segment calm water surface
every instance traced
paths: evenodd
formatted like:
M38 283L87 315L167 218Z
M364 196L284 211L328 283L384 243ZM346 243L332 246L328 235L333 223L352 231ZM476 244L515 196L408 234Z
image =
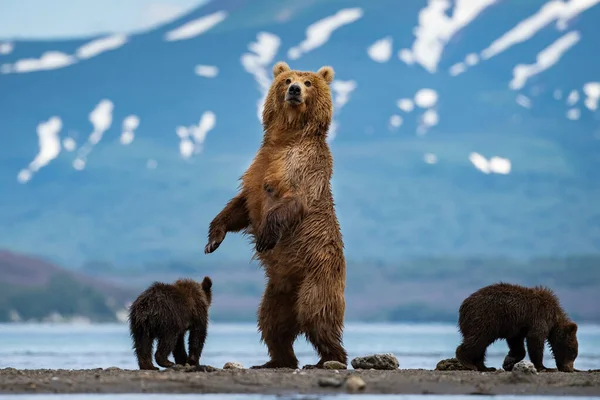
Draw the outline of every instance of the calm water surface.
M336 395L294 395L286 396L245 394L235 395L228 394L224 395L209 394L199 395L192 394L184 395L158 394L121 394L115 395L111 394L103 395L92 394L44 395L16 395L4 396L0 395L0 399L39 400L54 400L61 398L72 400L155 400L189 400L197 398L204 400L282 400L286 399L295 400L349 400L358 398L362 400L390 400L394 399L403 400L462 400L473 399L473 396L455 395L351 395L344 394ZM561 400L566 399L569 397L549 396L525 396L499 395L495 396L477 395L477 400ZM600 397L577 397L578 400L599 399Z
M0 368L11 367L21 369L83 369L117 367L125 369L138 369L132 350L127 324L75 325L47 324L0 324ZM434 369L439 360L452 357L461 337L453 324L347 324L344 335L344 343L351 358L372 353L391 352L399 358L400 368L413 368ZM246 367L267 362L267 348L260 343L255 324L226 324L212 323L200 362L218 367L229 361L240 362ZM581 325L578 330L579 352L575 367L583 370L600 368L600 325ZM294 346L301 365L317 362L317 357L311 346L303 339L299 339ZM507 351L505 340L493 344L488 350L488 365L499 368ZM544 362L551 367L555 365L547 348Z

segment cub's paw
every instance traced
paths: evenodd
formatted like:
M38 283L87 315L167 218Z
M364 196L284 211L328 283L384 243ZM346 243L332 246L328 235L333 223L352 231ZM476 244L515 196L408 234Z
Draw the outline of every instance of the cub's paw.
M516 359L512 357L508 356L506 356L503 363L502 368L506 371L512 371L516 362Z
M192 357L188 357L187 362L187 364L194 367L198 367L199 365L199 360L197 360Z

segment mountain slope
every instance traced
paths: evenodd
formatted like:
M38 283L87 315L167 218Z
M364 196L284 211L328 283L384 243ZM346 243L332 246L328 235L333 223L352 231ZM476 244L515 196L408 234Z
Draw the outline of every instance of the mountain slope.
M597 48L599 8L593 1L486 1L483 9L462 8L467 2L430 1L270 1L214 0L181 19L142 35L51 42L15 42L11 52L0 56L0 190L0 247L37 254L73 267L90 260L107 260L123 266L138 262L200 258L209 221L235 192L239 178L260 144L261 130L257 106L275 61L286 60L293 68L315 70L326 63L335 67L336 126L330 142L335 161L333 188L349 259L357 260L391 260L414 255L512 255L518 257L580 253L597 254L600 249L600 186L594 172L600 167L599 113L592 108L595 86L584 85L600 80ZM250 248L240 235L229 235L219 251L202 261L249 260ZM525 39L501 50L512 36ZM523 76L547 67L523 83ZM41 62L21 61L46 54ZM44 150L32 165L41 144Z

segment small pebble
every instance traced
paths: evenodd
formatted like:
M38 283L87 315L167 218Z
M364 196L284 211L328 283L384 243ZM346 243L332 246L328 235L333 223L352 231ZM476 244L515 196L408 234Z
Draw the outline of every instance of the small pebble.
M340 362L336 361L328 361L323 364L323 368L329 370L338 370L343 369L343 370L347 369L347 366L344 364Z
M351 364L354 369L363 369L368 370L372 369L381 370L394 370L399 368L399 363L397 358L393 354L389 353L385 353L383 354L377 354L361 357L357 357L352 360Z
M512 373L517 374L528 374L537 375L538 373L535 367L531 362L526 360L522 360L514 365L512 372Z
M435 370L442 371L463 371L469 370L469 369L465 367L455 358L451 358L449 359L445 359L438 362L435 368Z
M224 364L223 369L243 369L243 365L241 363L235 362L228 362Z
M325 377L319 379L318 383L320 387L329 387L338 388L342 386L343 382L342 380L335 378L329 377Z
M346 382L346 386L347 390L351 392L355 392L363 390L366 386L366 384L363 379L356 375L352 375L347 378Z

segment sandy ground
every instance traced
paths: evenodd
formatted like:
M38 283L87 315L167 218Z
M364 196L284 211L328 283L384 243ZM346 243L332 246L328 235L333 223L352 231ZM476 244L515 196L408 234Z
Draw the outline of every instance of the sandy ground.
M0 370L0 393L203 393L326 394L342 393L350 391L345 382L349 375L358 375L367 384L359 393L384 394L525 394L552 395L600 395L600 372L553 373L547 372L536 375L518 375L502 371L487 373L456 371L408 370L399 369L394 371L352 370L333 371L319 370L217 370L212 372L123 370L116 368L85 370L19 370L9 368Z

